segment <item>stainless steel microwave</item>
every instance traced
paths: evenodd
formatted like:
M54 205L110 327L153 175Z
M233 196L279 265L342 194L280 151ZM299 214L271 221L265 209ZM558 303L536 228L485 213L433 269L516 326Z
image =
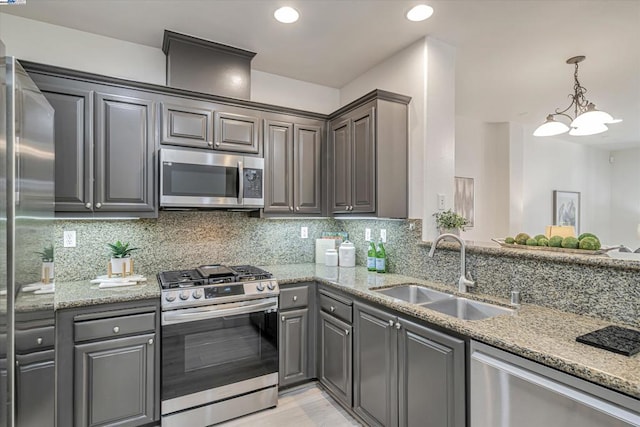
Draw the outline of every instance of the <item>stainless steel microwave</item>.
M264 207L264 158L215 153L208 151L168 149L162 148L160 152L160 208L232 208L252 209Z

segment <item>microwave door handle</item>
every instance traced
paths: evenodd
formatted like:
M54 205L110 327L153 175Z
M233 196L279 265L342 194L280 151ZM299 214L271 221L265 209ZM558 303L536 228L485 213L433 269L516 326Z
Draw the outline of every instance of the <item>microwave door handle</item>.
M231 308L221 309L216 306L185 312L187 310L175 310L175 312L167 312L163 313L162 323L163 325L218 318L223 317L227 317L231 315L238 315L264 311L270 309L277 309L277 300L270 300L270 301L247 305L236 306Z
M244 183L244 171L243 164L242 160L237 162L238 174L239 182L238 201L238 205L243 205Z

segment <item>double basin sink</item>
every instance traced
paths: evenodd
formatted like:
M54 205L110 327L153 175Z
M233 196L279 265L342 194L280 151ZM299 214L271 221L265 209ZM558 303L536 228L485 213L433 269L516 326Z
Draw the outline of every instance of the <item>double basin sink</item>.
M391 288L376 290L376 292L413 304L417 305L454 317L465 320L480 320L500 315L509 314L513 314L515 310L491 304L475 301L434 290L413 284L407 284Z

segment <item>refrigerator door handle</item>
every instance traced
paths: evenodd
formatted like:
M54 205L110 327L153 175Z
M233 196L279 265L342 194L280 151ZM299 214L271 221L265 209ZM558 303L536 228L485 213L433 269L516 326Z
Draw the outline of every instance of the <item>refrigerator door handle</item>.
M22 170L21 164L22 165L21 159L20 148L20 137L16 135L15 138L15 163L16 161L15 168L15 205L18 206L20 205L21 180L22 173L21 168Z

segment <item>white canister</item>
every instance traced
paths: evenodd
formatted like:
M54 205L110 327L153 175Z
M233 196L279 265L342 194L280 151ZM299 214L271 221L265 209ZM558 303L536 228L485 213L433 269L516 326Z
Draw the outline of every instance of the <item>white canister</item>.
M338 253L336 249L327 249L325 253L325 265L328 266L338 266Z
M351 242L347 240L340 245L339 252L339 262L341 267L355 267L355 263L356 253L355 245Z

